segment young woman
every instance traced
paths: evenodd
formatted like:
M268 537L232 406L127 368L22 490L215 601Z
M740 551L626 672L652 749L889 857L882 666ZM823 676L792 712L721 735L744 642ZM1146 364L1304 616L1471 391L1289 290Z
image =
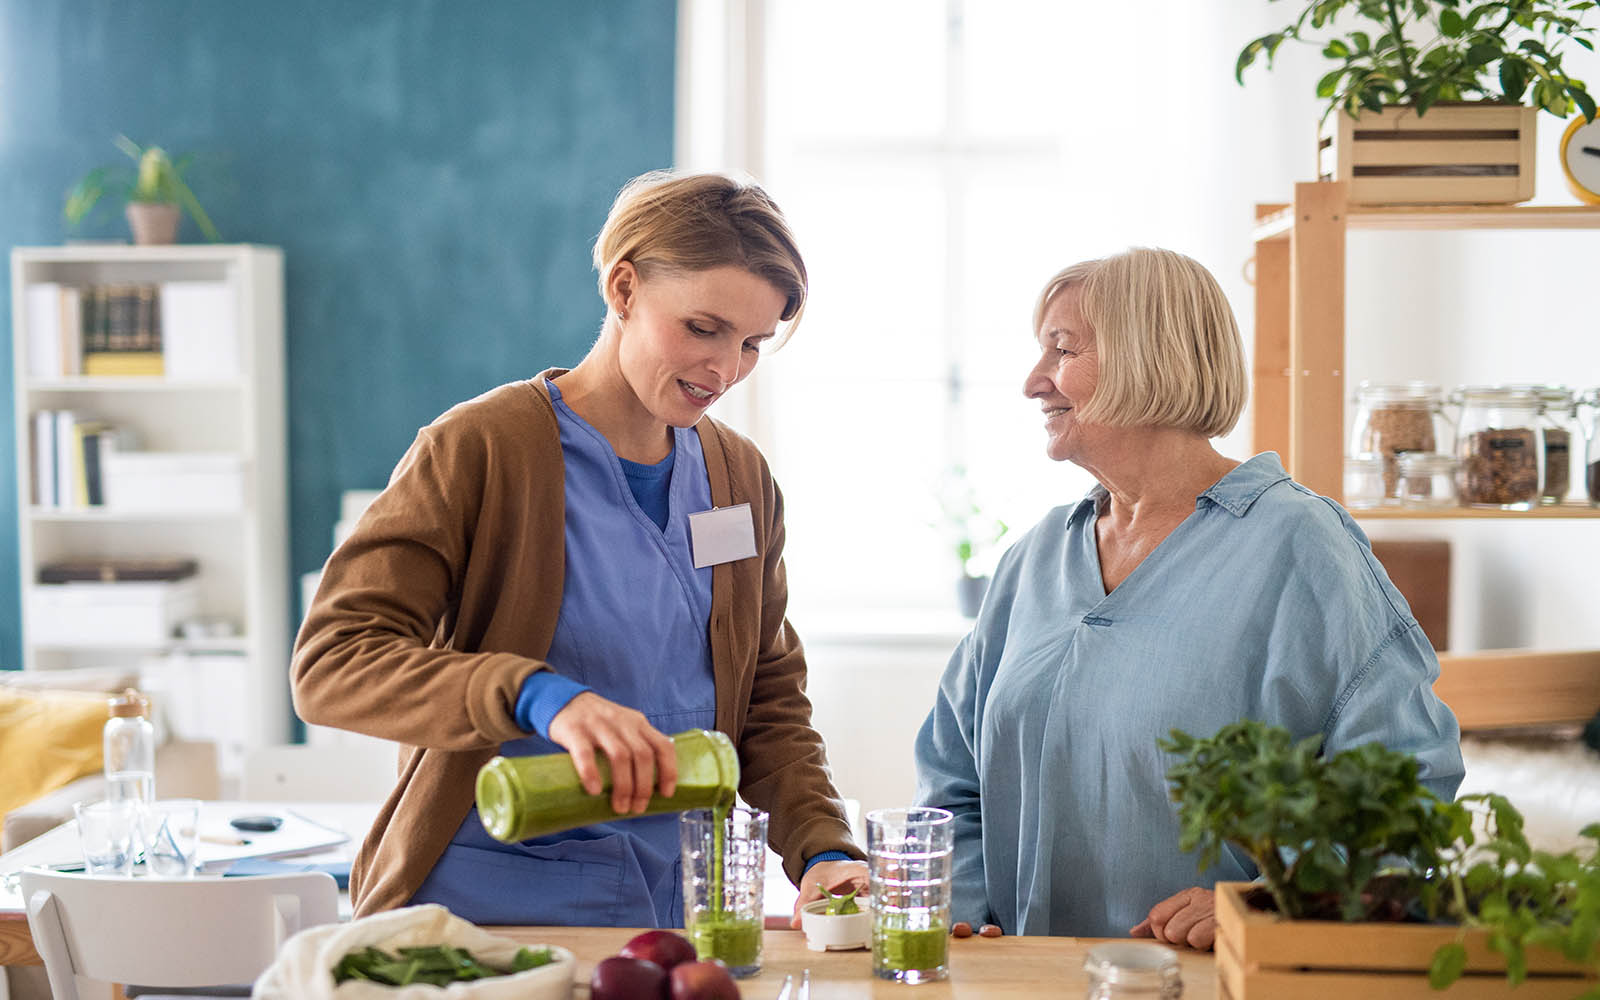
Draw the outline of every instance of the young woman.
M866 879L809 713L802 647L787 622L782 497L755 445L707 416L707 408L750 373L769 344L794 330L808 290L804 264L779 209L761 189L716 175L638 177L620 192L593 251L606 313L599 339L577 368L544 372L457 405L423 429L352 536L332 555L297 644L292 674L295 707L307 722L346 728L403 744L399 780L357 856L350 885L357 913L436 901L478 924L683 925L676 814L631 818L506 846L487 836L474 809L475 773L491 756L570 751L591 794L601 789L594 754L603 750L614 772L613 805L620 814L641 812L655 787L670 795L676 778L669 734L703 726L727 733L740 751L742 797L770 813L769 834L804 902L819 896L816 887ZM715 509L754 537L753 549L709 566L689 515Z

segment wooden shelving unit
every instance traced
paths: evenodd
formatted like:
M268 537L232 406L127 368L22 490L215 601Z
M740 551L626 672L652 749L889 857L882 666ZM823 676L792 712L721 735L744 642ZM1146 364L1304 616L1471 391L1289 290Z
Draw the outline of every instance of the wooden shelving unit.
M1252 377L1252 450L1276 450L1294 479L1322 495L1341 500L1344 458L1346 235L1350 229L1406 231L1471 230L1600 230L1600 206L1495 206L1383 207L1349 204L1346 184L1339 182L1297 183L1292 204L1258 204L1255 230L1255 348ZM1501 650L1440 656L1443 673L1435 688L1467 729L1575 722L1590 717L1600 705L1600 651L1561 653ZM1351 512L1356 518L1376 520L1484 519L1488 520L1597 519L1600 511L1578 503L1516 512L1461 507L1432 510L1384 508Z

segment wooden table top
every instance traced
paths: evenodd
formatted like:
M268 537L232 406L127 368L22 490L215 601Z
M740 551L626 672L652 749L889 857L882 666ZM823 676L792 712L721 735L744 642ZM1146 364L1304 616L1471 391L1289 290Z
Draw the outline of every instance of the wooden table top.
M1088 987L1082 961L1089 948L1100 939L1060 937L1016 937L951 939L951 975L947 981L910 987L872 977L870 951L812 952L799 931L768 929L764 935L763 971L738 983L744 1000L775 1000L786 973L794 973L797 985L802 969L811 969L812 1000L857 1000L861 998L897 998L901 1000L938 1000L942 998L1035 998L1043 995L1081 998ZM486 930L529 944L562 946L577 955L575 1000L587 1000L587 983L596 962L612 954L638 931L625 929L557 927L493 927ZM1184 1000L1215 1000L1214 965L1212 954L1177 948L1180 957Z

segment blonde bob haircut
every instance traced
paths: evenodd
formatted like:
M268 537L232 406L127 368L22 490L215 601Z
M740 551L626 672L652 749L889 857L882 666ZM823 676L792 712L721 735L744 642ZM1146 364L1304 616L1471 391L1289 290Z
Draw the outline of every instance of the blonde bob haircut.
M671 171L651 171L632 180L619 191L592 251L601 297L611 307L607 285L610 274L619 262L630 261L644 282L657 274L681 274L734 265L770 282L787 300L780 318L786 325L779 339L786 340L798 325L807 296L808 277L798 246L778 206L760 186L712 173L679 174Z
M1068 288L1077 288L1082 316L1095 337L1099 363L1099 382L1092 398L1082 407L1081 420L1109 425L1173 427L1216 438L1233 430L1244 407L1248 388L1243 346L1233 312L1215 278L1199 262L1176 252L1152 248L1133 248L1118 254L1072 265L1048 280L1033 310L1035 337L1041 336L1045 313L1053 301Z

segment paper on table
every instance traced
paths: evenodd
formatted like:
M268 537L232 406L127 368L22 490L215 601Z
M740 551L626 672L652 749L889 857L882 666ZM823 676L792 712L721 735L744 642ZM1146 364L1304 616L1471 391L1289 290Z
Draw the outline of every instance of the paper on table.
M280 817L284 821L278 829L269 833L239 831L229 824L232 814L209 812L202 816L200 826L200 867L203 872L227 869L233 862L248 858L277 858L320 851L346 842L351 838L345 831L315 822L290 809L271 809L264 812Z

